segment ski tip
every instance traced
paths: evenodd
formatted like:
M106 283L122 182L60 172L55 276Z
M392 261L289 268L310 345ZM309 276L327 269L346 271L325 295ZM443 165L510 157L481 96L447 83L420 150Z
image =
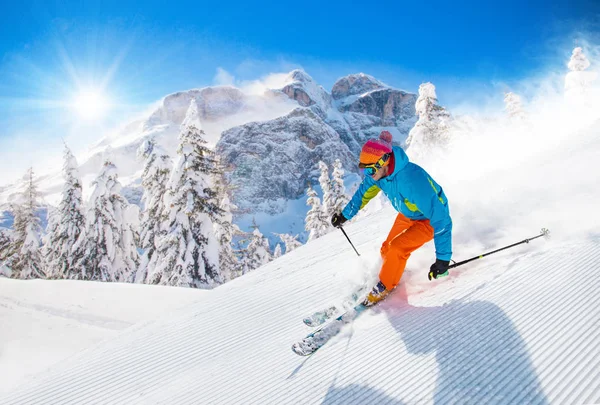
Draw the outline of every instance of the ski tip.
M300 356L307 356L313 353L314 352L307 351L298 343L294 343L292 346L292 351L296 354Z
M303 356L308 356L314 353L320 346L316 345L310 338L306 338L301 341L294 343L292 346L292 351L298 355Z

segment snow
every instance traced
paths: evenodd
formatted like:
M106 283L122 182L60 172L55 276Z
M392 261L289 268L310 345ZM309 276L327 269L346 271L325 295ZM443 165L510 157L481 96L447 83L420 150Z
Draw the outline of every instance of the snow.
M468 390L474 403L546 403L594 403L600 401L600 391L594 372L600 365L596 355L599 345L590 326L600 315L591 303L598 299L599 283L596 277L589 278L589 265L600 259L600 238L579 238L568 242L536 242L456 270L449 278L431 283L425 280L426 271L413 263L409 266L405 292L400 288L384 304L364 313L310 358L300 358L290 351L291 344L309 332L301 320L313 311L327 307L362 269L363 263L356 257L341 234L333 232L257 270L183 304L187 307L121 332L106 333L113 337L57 364L1 399L1 403L93 403L291 403L332 403L359 404L374 400L404 403L462 403ZM368 252L376 251L392 212L383 211L368 220L349 226L347 231L368 264L375 260ZM69 342L98 339L86 324L69 330ZM108 288L153 288L157 287L103 284ZM19 353L13 356L34 361L35 353ZM417 262L428 259L432 248L420 253ZM47 352L51 339L35 342ZM134 306L137 295L121 298ZM16 325L27 322L16 317Z
M16 280L0 277L0 361L0 395L17 385L31 381L34 375L63 360L87 348L93 347L105 340L116 338L125 330L135 324L142 324L194 302L204 295L204 290L183 289L172 287L144 286L120 283L100 283L65 280L56 281L30 280Z

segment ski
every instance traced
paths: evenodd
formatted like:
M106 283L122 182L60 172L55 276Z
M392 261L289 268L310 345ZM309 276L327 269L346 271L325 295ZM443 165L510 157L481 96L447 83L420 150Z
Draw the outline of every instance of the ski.
M323 324L329 320L356 306L356 304L364 298L363 296L366 291L366 286L362 286L349 296L344 299L341 305L338 304L332 305L325 309L317 311L303 319L304 324L310 327L317 327Z
M293 344L292 347L293 352L301 356L307 356L312 354L328 342L333 337L338 334L342 327L346 324L351 322L368 307L367 307L361 303L348 310L330 322L324 324L316 330L312 332L300 341Z
M333 317L340 312L337 306L333 305L323 310L314 312L313 314L303 319L304 324L310 327L316 327L324 323L328 320Z

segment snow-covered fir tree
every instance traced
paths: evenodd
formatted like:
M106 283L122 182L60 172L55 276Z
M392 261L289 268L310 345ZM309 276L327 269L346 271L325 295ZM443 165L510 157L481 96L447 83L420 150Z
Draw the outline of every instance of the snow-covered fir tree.
M526 116L523 106L522 101L520 96L512 92L507 92L504 97L505 109L510 119L516 122L521 122L525 120Z
M273 259L276 259L282 256L282 252L281 245L278 243L275 248L273 254Z
M565 99L571 104L578 106L585 106L588 102L589 94L593 85L597 78L597 72L587 71L590 66L590 63L583 51L582 47L578 47L573 50L571 58L567 66L570 71L565 78Z
M123 225L123 245L125 249L125 253L129 259L135 263L135 267L130 274L128 279L123 281L132 282L136 282L136 273L139 268L140 262L140 257L138 249L140 241L140 209L138 205L127 203L127 205L123 212L124 212ZM128 202L125 198L124 201Z
M49 264L49 258L53 249L51 245L51 236L55 233L59 223L59 217L57 208L49 205L47 208L47 215L46 217L47 223L45 231L41 239L42 247L43 269L47 279L54 279L58 278L57 270Z
M160 237L156 253L158 262L148 275L148 283L201 288L211 288L224 282L219 267L219 248L213 225L221 215L217 193L211 183L211 178L216 172L217 163L212 152L207 146L200 123L196 101L192 99L184 121L180 135L180 142L177 152L179 156L171 175L165 201L167 216L165 234Z
M13 242L10 231L6 229L0 229L0 263L5 261L11 254L11 247Z
M332 197L331 194L331 180L329 174L329 169L327 165L323 161L319 161L318 166L319 164L320 175L318 180L321 187L323 196L322 203L323 210L329 218L333 213L327 203L330 202Z
M284 243L285 251L286 254L303 245L302 244L298 239L298 235L292 236L294 235L288 234L279 234L275 233L275 235L279 237L282 242Z
M567 65L570 71L584 71L591 65L588 59L583 52L583 50L581 47L577 47L572 51L572 55Z
M139 261L136 243L135 216L140 213L135 206L130 206L126 199L120 195L121 185L118 179L117 168L108 158L103 165L99 174L93 183L94 190L91 196L86 216L86 227L74 247L74 254L80 258L75 264L75 269L72 273L72 278L112 282L118 281L129 282L133 281Z
M333 165L333 169L329 197L325 202L329 209L328 217L331 217L335 213L340 213L349 201L349 197L346 195L344 183L343 179L344 173L343 167L340 159L336 159Z
M250 260L247 249L248 239L249 233L241 233L242 238L238 239L235 244L234 252L236 256L238 264L237 268L238 272L234 277L238 277L247 273L251 270L250 265Z
M422 83L419 88L419 96L415 104L416 112L419 118L417 122L410 132L406 142L408 149L412 155L425 154L429 150L436 147L443 147L447 145L449 141L450 123L450 115L443 106L438 105L438 100L436 95L435 86L431 83Z
M6 229L0 229L0 276L10 277L12 273L9 266L9 263L7 263L7 259L12 256L13 250L13 242L10 230Z
M79 278L73 264L82 259L80 251L75 253L73 248L85 228L85 220L82 196L82 188L77 161L69 148L65 145L63 156L63 178L64 182L61 200L57 210L49 210L47 234L44 240L44 252L46 267L46 272L49 278L64 278L75 279Z
M246 248L245 266L247 271L253 270L271 261L272 257L270 250L268 239L263 236L259 229L258 225L253 220L253 231L250 235L248 246Z
M305 221L305 230L309 232L308 241L319 238L320 237L327 233L330 227L330 222L324 211L319 198L315 190L309 185L307 192L307 204L311 207L307 213Z
M224 283L239 276L242 272L238 258L233 248L232 242L235 235L241 235L241 231L238 226L233 223L233 212L238 208L231 201L229 194L228 184L222 169L219 164L220 169L215 178L217 196L221 213L216 219L214 223L214 227L215 235L219 244L219 260L221 273Z
M8 260L8 265L11 269L12 273L11 277L24 279L39 278L44 278L45 274L43 268L43 258L41 248L41 235L42 231L39 217L35 214L39 206L38 201L39 197L34 179L33 169L29 168L25 177L25 188L21 198L21 202L14 205L13 212L14 216L13 231L13 250L12 255Z
M163 223L166 219L166 211L164 203L164 199L173 163L166 151L152 138L144 141L140 146L137 152L138 158L144 159L144 166L141 179L143 190L142 201L144 209L142 213L140 232L140 247L144 250L136 276L136 282L141 283L146 282L148 270L152 271L156 265L156 257L155 253L159 236L164 232Z

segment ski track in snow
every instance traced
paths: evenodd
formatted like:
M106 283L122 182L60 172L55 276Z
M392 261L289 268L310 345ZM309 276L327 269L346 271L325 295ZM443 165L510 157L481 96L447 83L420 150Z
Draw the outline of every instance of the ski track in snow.
M265 404L356 404L371 403L416 404L486 403L587 404L600 402L598 309L599 281L589 273L600 258L600 238L594 237L560 244L537 241L520 250L479 261L454 271L449 278L431 283L422 280L427 272L408 267L406 281L385 302L359 315L315 354L304 359L291 352L291 345L310 332L301 320L315 310L327 307L353 281L344 276L361 265L340 233L334 232L285 256L256 271L201 296L197 301L155 322L136 325L113 339L84 351L38 375L0 399L0 404ZM371 231L389 222L389 211L372 216L370 222L350 225L347 230L360 252L376 251L380 242Z

